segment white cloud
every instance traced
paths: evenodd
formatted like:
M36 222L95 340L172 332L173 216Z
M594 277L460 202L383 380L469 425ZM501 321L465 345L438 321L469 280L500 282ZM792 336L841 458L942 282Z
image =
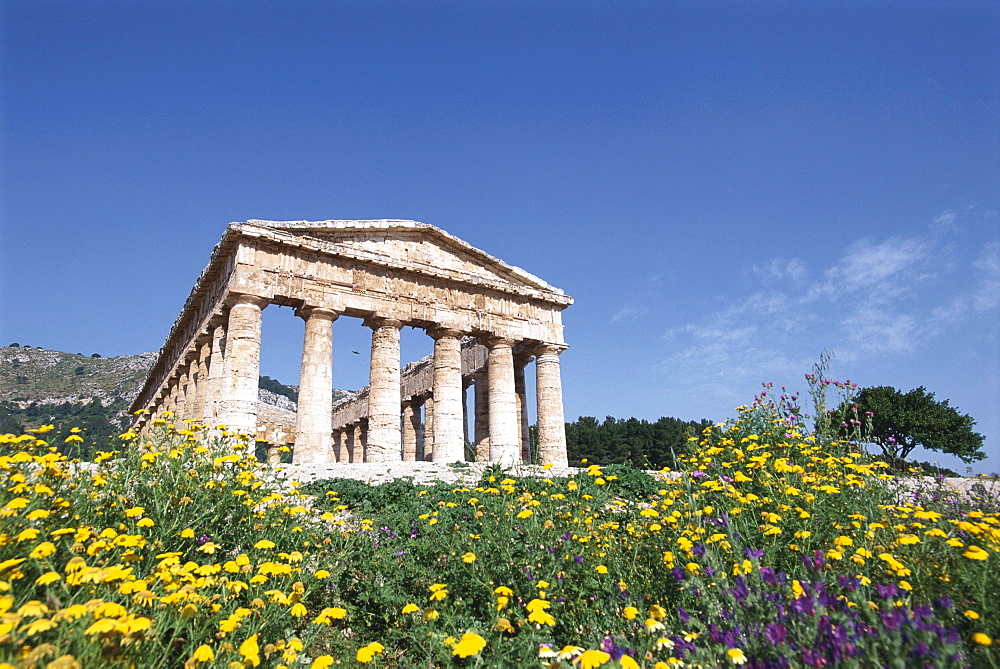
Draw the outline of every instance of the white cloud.
M753 265L753 271L768 281L778 281L789 280L795 283L799 283L806 277L806 265L799 259L788 259L776 258L771 260L763 265Z
M957 227L957 213L953 211L949 211L943 213L931 220L931 229L937 233L947 232Z
M640 304L631 304L623 307L611 317L611 322L625 321L626 322L635 321L640 315L644 314L647 310L645 306Z
M863 293L866 298L882 301L895 297L913 287L915 282L930 275L921 269L926 266L931 245L929 240L892 238L876 244L867 238L856 241L847 249L839 263L825 272L825 281L813 286L807 296L808 300L823 297L835 299L850 294Z
M972 299L973 308L978 312L984 312L1000 306L1000 243L995 242L985 244L981 256L971 264L980 273L980 287Z

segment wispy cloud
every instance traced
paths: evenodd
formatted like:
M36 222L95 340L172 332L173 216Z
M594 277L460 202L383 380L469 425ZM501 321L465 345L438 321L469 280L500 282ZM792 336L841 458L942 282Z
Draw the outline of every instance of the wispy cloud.
M800 259L775 258L752 268L764 288L735 298L725 306L665 334L671 348L659 367L664 374L689 379L692 388L722 396L730 395L717 381L724 378L732 385L800 374L807 370L823 349L835 350L841 360L860 362L914 354L925 343L978 314L1000 308L1000 243L989 243L977 250L946 239L945 231L959 229L959 216L948 211L929 222L923 234L882 238L867 237L848 243L835 263L810 273Z

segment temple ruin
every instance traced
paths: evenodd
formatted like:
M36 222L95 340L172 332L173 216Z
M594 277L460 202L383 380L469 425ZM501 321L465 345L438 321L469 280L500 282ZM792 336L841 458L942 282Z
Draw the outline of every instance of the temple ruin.
M573 299L538 278L489 255L434 226L406 220L283 222L253 220L229 225L176 320L131 410L142 411L135 427L145 431L168 411L174 421L192 420L250 434L274 442L294 442L294 463L478 460L501 463L567 464L559 356L566 347L560 313ZM297 411L292 420L257 403L262 312L270 303L291 307L306 321ZM361 318L372 331L369 386L334 404L332 400L334 322L341 317ZM433 355L400 368L400 329L406 325L422 329L434 340ZM531 449L525 367L535 361L537 440L535 452ZM466 405L466 389L472 386L474 400Z

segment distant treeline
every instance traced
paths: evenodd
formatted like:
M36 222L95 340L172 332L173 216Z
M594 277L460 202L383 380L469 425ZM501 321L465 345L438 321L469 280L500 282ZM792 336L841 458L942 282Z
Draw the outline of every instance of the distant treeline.
M696 436L712 421L685 421L677 418L663 417L654 422L634 418L618 419L608 416L602 423L593 417L584 416L575 422L566 424L567 447L570 465L578 465L581 459L587 459L590 464L629 464L640 468L659 469L665 467L674 468L674 454L680 455L690 450L689 437Z

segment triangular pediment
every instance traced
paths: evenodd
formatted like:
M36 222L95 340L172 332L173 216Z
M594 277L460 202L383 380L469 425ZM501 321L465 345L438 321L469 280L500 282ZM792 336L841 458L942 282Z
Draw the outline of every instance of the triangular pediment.
M564 293L522 269L508 264L472 246L460 239L434 226L414 221L396 220L349 221L345 220L280 222L251 220L246 225L262 227L316 243L333 254L359 258L423 273L456 279L495 284L511 284L520 288L560 295Z

